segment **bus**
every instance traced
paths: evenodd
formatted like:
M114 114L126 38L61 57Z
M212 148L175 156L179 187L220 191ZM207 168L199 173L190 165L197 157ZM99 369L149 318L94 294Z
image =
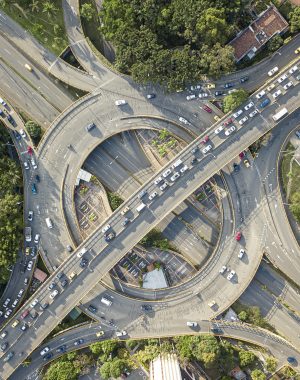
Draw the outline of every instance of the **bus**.
M282 109L274 115L272 116L274 121L277 121L287 114L288 114L288 110L285 108Z

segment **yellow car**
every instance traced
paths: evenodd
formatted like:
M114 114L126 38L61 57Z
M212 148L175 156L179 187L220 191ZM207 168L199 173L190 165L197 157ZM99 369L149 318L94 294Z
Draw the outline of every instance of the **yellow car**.
M214 119L216 122L220 120L220 118L217 114L216 116L215 114Z
M248 160L246 158L244 161L244 164L247 168L250 167L250 164Z
M215 88L215 84L213 83L210 83L206 84L206 86L207 89L211 89Z
M300 47L299 47L295 50L295 54L299 54L300 52Z
M95 334L97 335L95 336L100 337L104 335L104 331L100 331Z

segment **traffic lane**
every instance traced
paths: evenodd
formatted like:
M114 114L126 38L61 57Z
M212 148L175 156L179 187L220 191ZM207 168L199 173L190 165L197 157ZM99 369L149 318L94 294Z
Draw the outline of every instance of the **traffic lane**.
M33 90L29 84L20 77L15 75L14 71L9 67L3 63L0 63L0 87L2 92L5 93L5 98L19 107L25 112L27 113L43 127L48 127L49 123L57 117L59 113L56 109L37 92Z
M284 335L284 337L295 345L295 347L300 347L300 334L294 332L299 332L300 319L283 305L277 301L275 296L271 295L269 292L262 289L260 284L254 279L251 284L246 290L241 297L240 301L244 304L252 306L258 306L260 309L263 317L266 318L269 323L275 327L277 331Z
M59 111L62 111L71 104L74 100L61 85L55 84L53 80L48 76L47 76L34 65L30 64L32 68L31 72L25 68L25 64L28 64L27 59L10 43L2 36L0 36L0 42L2 47L1 56L4 62L8 63L10 67L14 70L14 73L23 79L36 91L41 95L54 107Z

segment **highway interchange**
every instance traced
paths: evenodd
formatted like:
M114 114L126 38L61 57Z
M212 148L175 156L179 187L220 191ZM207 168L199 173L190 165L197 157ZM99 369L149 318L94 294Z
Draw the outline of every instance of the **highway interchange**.
M294 76L289 74L295 85L285 94L243 126L233 123L238 130L226 139L223 132L218 135L213 132L220 123L207 130L207 126L212 122L211 116L201 110L201 115L194 116L192 102L182 103L183 95L177 94L171 97L158 98L152 103L145 101L145 95L149 89L142 89L132 85L128 79L118 78L110 72L111 77L101 76L98 87L93 93L75 103L59 116L47 131L37 152L38 169L42 179L35 202L39 206L34 222L34 228L39 225L42 237L42 249L52 267L62 264L52 277L63 270L66 275L75 270L78 275L69 285L33 323L32 327L24 333L7 325L3 329L9 329L10 345L15 353L15 358L3 365L2 357L0 363L3 368L4 379L40 343L63 317L78 303L78 299L83 299L108 270L152 228L199 186L217 172L273 126L272 115L284 106L292 113L297 107L299 88ZM181 160L189 167L170 187L151 203L145 201L147 207L139 214L135 209L141 202L136 193L131 196L122 207L129 206L132 221L125 231L121 225L121 218L118 209L108 220L116 236L108 245L104 240L101 230L107 221L94 233L68 258L65 248L68 243L80 244L80 236L76 226L73 204L74 184L78 171L91 151L103 141L114 134L131 129L141 128L167 128L189 143L199 131L209 135L213 150L205 156L199 150L196 154L190 153L193 147L199 144L203 134L180 153ZM250 183L258 183L255 200L257 206L252 214L243 216L243 221L237 213L231 231L223 228L221 242L212 259L193 281L194 288L188 283L177 289L170 289L169 312L157 309L153 322L162 321L172 313L172 307L180 315L179 308L184 307L183 298L190 303L190 314L197 312L204 319L212 318L227 308L246 288L254 275L262 257L256 254L266 246L268 228L279 230L278 226L266 223L266 210L271 211L268 197L268 206L258 207L260 203L265 204L265 188L256 177L260 175L253 162L249 172ZM48 280L19 311L10 323L28 308L33 299L38 298L40 305L45 300L49 301ZM247 260L244 264L235 257L241 245L232 238L238 230L243 232L242 245L247 247ZM219 269L226 260L237 272L235 279L231 282L219 275ZM286 268L291 270L290 277L297 280L297 245L292 248L294 266L287 265L288 261L284 261ZM90 264L84 269L80 268L77 254L83 246L89 249L85 255ZM137 328L129 327L130 336L150 336L155 327L150 328L143 333ZM179 319L169 328L178 333L185 333L184 322ZM158 173L144 185L149 194L158 187L152 184ZM129 104L118 108L113 104L121 95ZM96 128L90 133L86 133L83 127L90 122L96 122ZM188 128L180 124L177 118L183 114L189 121ZM296 244L294 240L287 243L279 233L280 242L284 248ZM51 231L46 227L45 220L49 215L55 225ZM217 302L217 310L211 310L207 304L213 299ZM216 293L220 283L225 290L226 298ZM26 207L31 207L30 187L25 199ZM200 160L197 164L191 165L193 156ZM251 240L252 244L248 247L248 241L254 233L257 238ZM261 102L251 96L257 107ZM248 227L251 222L253 226L248 237ZM292 232L288 230L283 236L290 236ZM266 186L271 193L275 187ZM163 333L157 328L156 336ZM292 348L295 358L299 354ZM225 218L233 218L227 212ZM210 327L204 323L205 331ZM43 239L47 232L49 239ZM190 316L187 310L185 320ZM247 271L242 269L246 263ZM166 167L159 172L165 172Z

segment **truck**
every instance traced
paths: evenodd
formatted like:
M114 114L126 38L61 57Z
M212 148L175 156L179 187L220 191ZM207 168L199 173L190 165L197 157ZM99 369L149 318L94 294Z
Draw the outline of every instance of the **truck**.
M288 110L285 108L282 109L278 112L272 116L272 117L274 121L278 121L280 119L284 116L288 114Z
M138 206L136 209L136 211L140 213L146 206L144 203L142 203L139 205Z
M182 164L182 160L180 159L178 159L172 166L173 169L178 167L178 166Z
M32 238L31 231L31 227L25 227L25 238L26 242L31 242Z

